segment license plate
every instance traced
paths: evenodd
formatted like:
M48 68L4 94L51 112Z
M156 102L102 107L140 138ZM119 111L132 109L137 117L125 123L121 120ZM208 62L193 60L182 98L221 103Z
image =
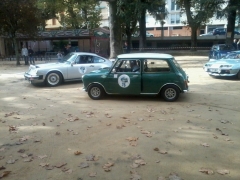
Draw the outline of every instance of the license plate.
M216 68L212 69L209 69L210 72L218 72L218 69Z

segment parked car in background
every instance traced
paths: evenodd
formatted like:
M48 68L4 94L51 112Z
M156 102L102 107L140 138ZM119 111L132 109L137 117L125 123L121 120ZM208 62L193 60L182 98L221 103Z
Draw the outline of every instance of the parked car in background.
M209 31L209 32L205 34L201 34L198 36L212 36L213 35L213 31Z
M130 54L123 54L118 56L113 66L109 70L107 69L97 70L83 76L83 80L84 90L88 93L89 97L95 100L101 99L106 92L106 94L137 95L161 95L165 101L175 101L179 96L179 94L188 91L188 77L185 72L180 66L177 62L172 55L167 54L151 53L134 53Z
M205 64L203 67L206 72L208 72L209 75L214 76L236 76L239 80L240 78L240 51L233 51L223 58L219 60L212 60Z
M224 28L217 28L213 30L213 35L226 35L226 29ZM240 35L240 32L236 31L234 31L235 36L236 35Z
M146 31L146 37L154 37L154 34L150 33ZM140 33L139 35L139 32L136 33L131 35L134 37L139 37Z
M56 86L60 84L65 81L77 81L82 79L82 75L83 75L90 72L94 70L108 68L112 66L112 62L109 60L99 56L97 54L81 52L72 52L67 55L63 58L62 62L54 63L50 63L35 65L30 65L28 72L25 72L24 76L26 80L27 80L33 84L41 83L45 83L49 86Z
M235 50L234 46L230 45L222 44L215 44L217 45L213 45L209 53L209 59L220 59L227 55L227 53Z

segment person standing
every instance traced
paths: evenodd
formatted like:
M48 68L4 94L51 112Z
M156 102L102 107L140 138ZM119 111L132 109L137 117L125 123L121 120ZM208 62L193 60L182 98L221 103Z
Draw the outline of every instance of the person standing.
M30 64L35 64L35 62L33 56L34 52L29 45L28 52L28 53Z
M59 51L57 55L58 62L61 62L62 61L62 57L63 57L62 53Z
M23 45L21 53L24 59L25 63L25 65L29 65L28 58L28 50L25 45Z

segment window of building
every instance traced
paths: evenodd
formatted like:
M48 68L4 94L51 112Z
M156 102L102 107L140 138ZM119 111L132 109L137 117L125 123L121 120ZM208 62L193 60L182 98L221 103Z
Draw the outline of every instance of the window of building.
M171 14L171 24L180 24L180 14Z
M156 27L156 30L162 30L162 27ZM164 30L168 30L168 27L163 27Z
M176 4L176 0L172 0L171 3L171 11L175 11L180 9L180 7Z

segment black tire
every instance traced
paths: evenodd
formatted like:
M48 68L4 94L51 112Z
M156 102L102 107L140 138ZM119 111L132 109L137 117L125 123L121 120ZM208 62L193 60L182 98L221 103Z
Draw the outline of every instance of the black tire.
M239 79L240 81L240 69L237 75L237 79Z
M47 76L45 82L46 80L46 84L49 86L53 86L51 87L56 86L57 86L62 83L62 75L58 72L50 72Z
M88 94L91 99L96 100L102 99L102 98L105 94L105 92L103 88L101 88L103 87L97 84L92 84L94 85L90 85L90 87L88 89Z
M173 85L168 85L164 87L163 88L161 91L161 95L164 100L170 102L172 102L178 99L180 92L179 88L177 86Z

